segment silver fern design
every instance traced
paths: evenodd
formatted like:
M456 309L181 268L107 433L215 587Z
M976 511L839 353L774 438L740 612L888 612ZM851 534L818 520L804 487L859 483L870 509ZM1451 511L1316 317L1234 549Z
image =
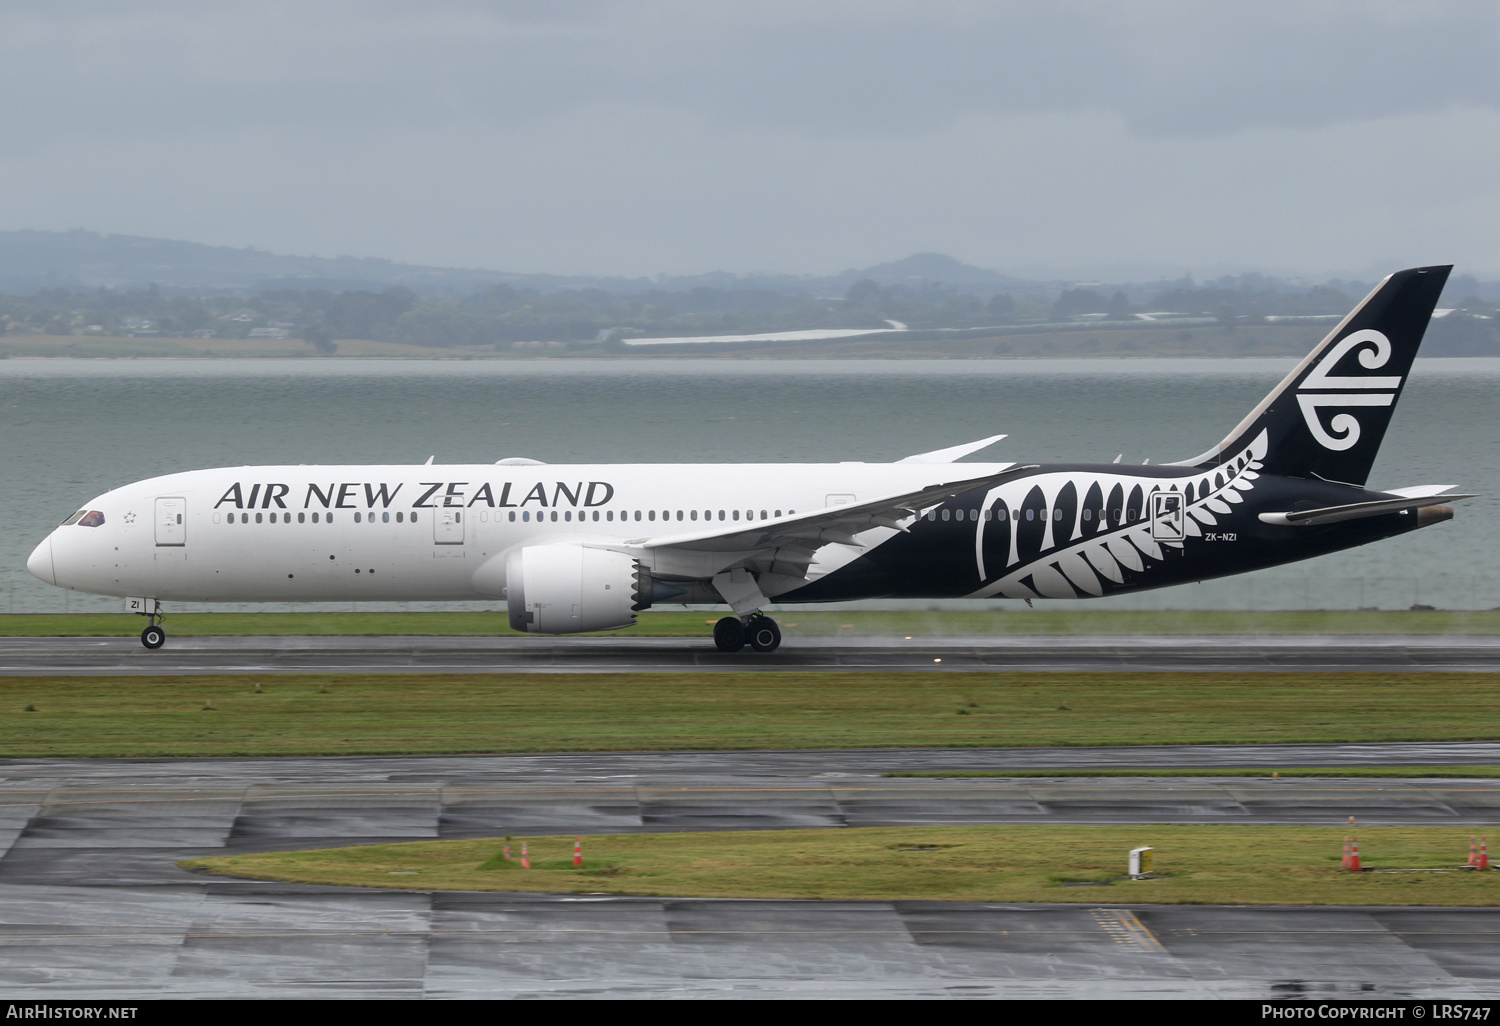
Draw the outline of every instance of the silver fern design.
M1140 574L1165 559L1164 549L1183 549L1186 538L1201 538L1253 490L1268 449L1268 433L1263 430L1239 454L1217 467L1186 472L1174 479L1132 477L1126 474L1092 473L1044 474L992 489L986 496L984 508L1012 511L1005 519L985 519L976 524L975 555L979 579L988 582L968 597L1047 598L1097 597L1125 582L1125 571ZM1020 512L1035 505L1047 516L1038 557L1024 559L1019 534L1026 522ZM985 545L986 531L1009 531L1009 538L999 548L1009 554L1004 568L986 567L985 553L998 547ZM1174 525L1152 513L1166 505L1153 498L1162 494L1182 496L1182 514ZM1085 496L1065 522L1057 518L1068 494ZM1040 502L1028 502L1040 489Z

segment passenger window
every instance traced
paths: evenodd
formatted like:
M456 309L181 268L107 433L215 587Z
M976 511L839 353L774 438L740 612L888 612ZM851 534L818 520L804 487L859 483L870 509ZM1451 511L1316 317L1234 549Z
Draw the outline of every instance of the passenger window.
M775 517L779 519L782 515L782 511L778 509L778 510L775 511Z
M311 516L311 520L314 524L319 522L319 512L314 511Z
M382 512L382 522L386 523L390 523L390 516L389 512Z
M762 510L760 516L761 520L765 520L769 519L767 510Z
M462 515L460 511L455 511L454 516L454 523L460 523Z
M726 518L726 514L724 510L718 510L718 519L723 522Z
M613 522L614 518L614 511L610 510L611 511L606 511L606 515L605 517L606 521Z
M676 519L681 522L684 518L684 512L679 509L676 513Z
M396 523L403 523L403 514L400 510L396 514ZM513 514L512 517L513 520Z
M530 511L522 511L522 518L523 522L530 522Z
M690 521L697 521L699 516L699 512L695 509L695 510L690 511Z
M409 514L409 519L411 523L416 523L418 519L418 514L414 511Z
M277 513L273 512L269 514L269 523L277 523Z
M258 524L262 523L262 514L258 512L255 515L255 522Z
M556 510L552 510L550 514L550 520L554 523L558 521L558 514Z
M736 510L732 511L732 520L737 521L740 519L740 512L737 508Z
M638 522L642 519L641 511L637 510L634 513L634 520Z
M353 514L354 522L357 523L361 523L361 513L357 511Z
M564 511L564 520L571 523L572 517L572 511Z
M1092 518L1092 514L1090 509L1084 509L1082 515L1084 522L1090 522Z
M949 521L951 515L949 509L943 508L940 513L942 521Z
M597 509L592 512L592 522L600 522L600 513Z
M516 522L516 515L515 511L510 511L508 514L508 518L509 522ZM400 515L398 512L398 523L399 521Z

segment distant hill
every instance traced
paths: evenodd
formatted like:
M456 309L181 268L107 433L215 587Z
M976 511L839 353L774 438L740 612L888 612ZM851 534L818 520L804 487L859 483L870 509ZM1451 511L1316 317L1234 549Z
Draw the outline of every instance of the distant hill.
M345 257L329 258L285 256L251 248L242 249L122 235L107 235L79 230L66 232L18 231L0 232L0 293L28 294L44 287L135 289L154 284L167 290L234 291L272 287L328 288L335 291L403 285L422 292L471 292L492 284L521 277L494 272L404 265L381 259Z
M65 232L22 230L0 232L0 294L29 294L43 288L136 290L153 284L170 292L256 291L267 288L324 288L331 291L372 290L403 286L425 295L466 295L499 283L551 292L572 288L599 288L610 292L685 291L699 288L841 295L856 281L869 278L883 285L940 284L956 290L988 294L998 291L1034 292L1047 287L1042 283L1021 281L932 252L831 276L739 275L724 272L649 278L556 275L408 265L377 258L287 256L260 250L76 230Z
M287 256L262 250L76 230L65 232L0 231L0 294L26 296L46 288L136 290L155 284L163 294L255 293L267 289L324 289L332 292L375 291L401 286L427 297L467 297L498 284L550 294L573 289L598 289L609 293L688 292L807 294L823 299L841 299L856 282L869 279L881 286L920 293L933 287L987 301L998 293L1050 303L1062 292L1079 286L1069 281L1024 279L965 263L944 254L928 252L827 276L714 272L692 275L641 277L577 276L402 264L380 258ZM1233 279L1217 279L1213 286L1238 292L1303 293L1310 287L1249 274ZM1451 280L1445 302L1475 296L1491 303L1500 301L1500 283L1458 274ZM1105 294L1122 288L1131 303L1141 304L1171 288L1206 289L1186 280L1087 287ZM1352 296L1363 294L1369 283L1328 283ZM1244 301L1231 303L1247 313Z
M935 253L919 253L903 259L879 264L860 270L849 270L828 280L831 285L846 287L861 279L873 280L882 285L899 285L918 286L926 284L938 284L961 291L970 291L988 294L1003 291L1029 293L1045 287L1045 283L1010 277L994 271L967 264L946 255Z

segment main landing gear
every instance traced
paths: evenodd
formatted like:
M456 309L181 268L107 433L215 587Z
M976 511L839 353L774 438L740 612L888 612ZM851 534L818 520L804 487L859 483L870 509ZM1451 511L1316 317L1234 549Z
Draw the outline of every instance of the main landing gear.
M739 652L747 643L757 652L772 652L778 648L782 640L779 628L773 619L762 614L755 614L744 621L735 616L724 617L714 625L714 643L721 652Z

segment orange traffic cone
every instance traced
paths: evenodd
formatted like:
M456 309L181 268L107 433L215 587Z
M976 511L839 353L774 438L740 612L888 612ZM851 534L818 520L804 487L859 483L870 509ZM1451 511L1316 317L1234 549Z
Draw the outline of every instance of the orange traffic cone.
M1349 866L1349 870L1353 872L1362 872L1360 860L1357 837L1351 839L1351 850Z
M581 868L582 864L581 842L581 838L575 837L575 842L573 858L573 864L574 868Z
M1478 868L1478 859L1477 838L1471 835L1469 856L1466 865L1467 868Z
M1477 868L1482 871L1490 869L1487 851L1487 844L1485 838L1481 837Z
M505 861L512 861L511 847L510 843L507 841L503 848L503 857Z
M1351 860L1350 851L1349 837L1346 835L1343 841L1343 847L1341 863L1341 868L1345 870L1349 869Z
M523 842L522 847L521 864L523 869L529 870L531 867L529 856L528 846L526 842Z

